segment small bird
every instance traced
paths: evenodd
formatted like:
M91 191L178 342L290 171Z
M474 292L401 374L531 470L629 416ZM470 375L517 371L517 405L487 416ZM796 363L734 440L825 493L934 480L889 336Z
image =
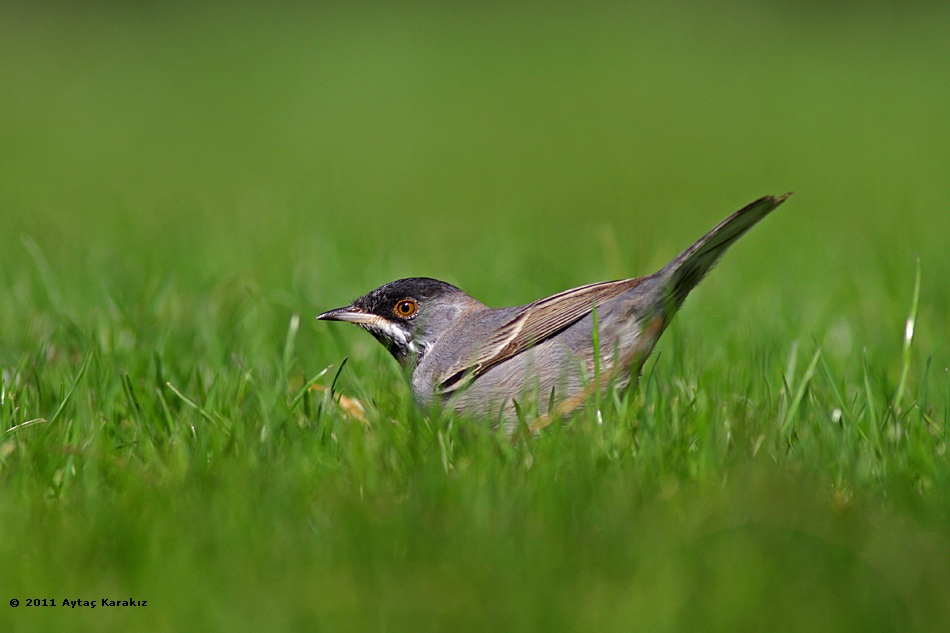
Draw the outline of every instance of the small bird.
M645 277L595 283L574 288L516 307L490 308L451 284L430 278L408 278L390 282L355 300L351 305L321 313L316 319L356 323L381 342L409 374L414 398L423 409L438 405L468 416L500 421L508 431L516 430L526 411L538 413L528 424L534 431L580 406L590 394L611 384L626 384L640 375L641 367L689 293L735 241L788 198L789 194L763 197L731 215L654 274Z

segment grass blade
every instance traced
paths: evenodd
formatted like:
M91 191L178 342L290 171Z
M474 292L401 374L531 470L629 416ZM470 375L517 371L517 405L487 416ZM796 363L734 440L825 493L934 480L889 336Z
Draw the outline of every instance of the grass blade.
M89 365L93 357L93 351L90 349L83 361L71 385L54 413L48 420L50 427L61 415L74 394L76 389L85 375Z
M33 261L48 297L55 311L61 314L64 312L63 307L64 303L60 292L54 280L54 276L48 262L39 245L30 236L23 236L21 239L22 244L29 254Z
M288 327L282 357L282 366L284 373L288 370L292 361L296 338L299 330L300 322L300 314L294 313L291 317Z
M892 403L895 413L899 413L904 398L911 361L912 346L918 313L921 281L921 271L920 258L917 256L914 290L910 312L905 323L902 351L902 362L899 382Z
M203 417L210 422L215 423L219 422L214 416L206 410L194 400L186 395L170 382L166 382L166 384L170 390L182 400L185 404L194 409Z
M317 374L307 381L294 397L291 401L288 407L288 411L291 412L299 405L299 403L314 384L318 382L333 366L329 365Z
M804 373L786 412L781 428L783 434L787 435L797 411L814 375L821 356L821 349L819 346L813 355L809 364Z

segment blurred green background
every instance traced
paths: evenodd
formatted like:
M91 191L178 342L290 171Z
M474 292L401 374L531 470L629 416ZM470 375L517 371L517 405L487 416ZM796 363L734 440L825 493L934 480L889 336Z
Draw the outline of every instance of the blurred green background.
M516 282L535 273L537 292L608 275L645 273L739 205L759 195L795 190L798 197L745 248L775 255L774 267L791 273L766 280L799 302L817 291L807 283L820 274L823 290L865 282L862 271L908 284L915 253L924 257L925 284L943 276L948 158L946 9L942 3L721 3L699 6L690 3L576 6L568 4L396 5L278 3L274 5L66 3L3 7L2 181L5 271L23 259L19 236L30 235L77 294L96 281L88 266L161 269L189 280L240 271L271 287L301 274L315 309L397 275L426 272L451 278L497 305L529 298Z
M252 453L257 426L232 450L206 445L207 465L131 455L137 469L102 476L116 489L49 492L55 466L13 460L28 448L4 441L0 521L4 590L18 596L140 589L156 602L148 614L56 616L98 631L116 626L171 630L188 621L230 630L335 626L378 630L499 629L642 630L908 630L938 630L950 621L941 588L950 577L946 445L950 345L950 207L950 4L943 2L743 2L695 3L3 3L0 7L0 365L6 381L36 353L51 364L32 379L51 410L69 385L89 341L115 353L123 371L161 359L194 394L204 375L238 381L237 354L266 379L286 371L297 384L350 354L340 385L388 411L407 411L408 391L383 349L363 333L313 321L313 316L400 276L426 275L455 283L491 306L523 303L573 285L652 272L733 210L762 195L796 191L792 199L739 244L696 292L659 348L661 370L717 377L719 386L782 369L817 346L851 402L865 366L875 389L894 392L918 256L922 278L910 376L915 393L930 394L935 449L906 470L829 474L819 453L787 465L778 449L766 470L701 472L686 458L656 476L645 462L616 472L582 451L584 433L541 440L536 448L468 448L473 465L445 479L435 430L411 441L379 431L378 444L408 442L393 480L364 485L354 463L284 438L284 454ZM292 313L302 316L292 367L276 368ZM30 631L32 614L9 610L0 594L0 621ZM750 558L741 579L729 571L738 549ZM845 499L840 514L815 500L812 493ZM516 469L548 453L550 470ZM6 426L53 412L20 410ZM109 408L89 397L90 418ZM115 439L116 460L126 460L126 445ZM479 474L484 455L502 455ZM576 613L558 605L576 595Z

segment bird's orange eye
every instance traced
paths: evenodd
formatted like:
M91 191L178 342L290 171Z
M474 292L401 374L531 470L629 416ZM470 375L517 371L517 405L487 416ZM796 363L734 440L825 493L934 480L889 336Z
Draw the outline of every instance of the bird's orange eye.
M418 304L415 300L407 298L398 301L394 307L394 313L399 317L404 318L408 318L414 315L418 310Z

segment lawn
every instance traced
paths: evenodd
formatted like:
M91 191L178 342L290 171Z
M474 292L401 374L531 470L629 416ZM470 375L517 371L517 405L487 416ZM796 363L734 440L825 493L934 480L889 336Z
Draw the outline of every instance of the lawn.
M950 256L950 47L947 3L768 3L748 0L713 5L539 4L225 4L4 3L0 34L0 630L457 631L950 631ZM358 328L313 319L387 281L413 275L443 278L492 306L515 305L583 283L651 273L731 212L757 197L793 190L795 195L740 241L691 296L647 363L638 388L589 402L567 421L513 441L481 421L422 415L394 359ZM355 400L366 408L361 417L341 406Z

